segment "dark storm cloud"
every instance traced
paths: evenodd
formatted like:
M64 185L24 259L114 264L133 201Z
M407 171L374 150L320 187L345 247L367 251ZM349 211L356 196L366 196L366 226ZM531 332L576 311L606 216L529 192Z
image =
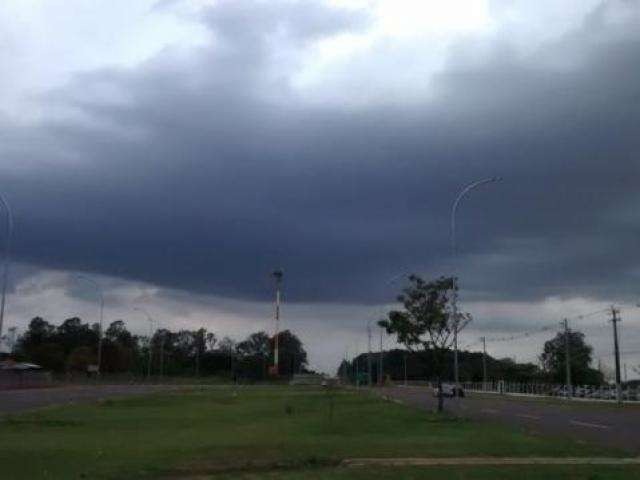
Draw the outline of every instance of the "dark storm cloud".
M260 298L269 291L268 272L277 265L286 269L290 301L367 301L390 293L384 279L407 268L438 275L450 270L448 214L457 190L466 182L500 173L506 181L473 193L459 211L460 266L470 298L532 298L553 295L632 295L638 278L638 204L640 100L640 31L637 11L620 24L606 20L618 3L604 2L578 30L524 58L500 44L482 67L463 62L465 45L456 49L446 70L430 81L434 99L401 106L382 100L367 107L317 106L289 87L288 77L299 65L309 42L344 31L366 27L367 17L360 12L337 10L313 3L225 1L203 12L202 21L212 30L212 46L186 52L169 49L136 69L96 71L77 76L68 86L45 97L44 104L71 114L29 129L6 126L3 155L14 163L46 158L37 168L4 168L4 187L14 204L18 221L17 254L22 261L52 267L90 270L189 290L243 298Z

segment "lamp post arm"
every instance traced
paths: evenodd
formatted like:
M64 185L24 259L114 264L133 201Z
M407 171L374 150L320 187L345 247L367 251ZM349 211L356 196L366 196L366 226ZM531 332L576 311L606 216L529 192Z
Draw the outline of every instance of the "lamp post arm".
M473 182L465 186L459 193L454 202L451 213L451 243L452 253L455 261L456 251L456 214L461 200L471 191L476 188L485 184L500 181L501 177L492 177Z

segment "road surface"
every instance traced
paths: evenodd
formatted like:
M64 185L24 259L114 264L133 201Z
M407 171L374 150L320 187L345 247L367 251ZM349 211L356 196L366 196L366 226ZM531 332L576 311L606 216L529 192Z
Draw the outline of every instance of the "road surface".
M144 394L175 388L175 386L131 385L105 385L101 386L70 386L51 388L14 390L0 390L0 414L14 413L53 405L95 401L105 398L110 398L122 396Z
M522 427L533 433L566 436L608 447L620 448L634 455L640 455L640 406L632 405L618 406L614 404L594 404L590 403L503 396L492 394L479 394L469 393L466 397L457 401L453 399L445 399L445 408L449 411L464 417L483 420L491 420ZM382 394L406 404L434 410L437 405L437 399L433 397L431 389L424 387L390 387L382 389Z

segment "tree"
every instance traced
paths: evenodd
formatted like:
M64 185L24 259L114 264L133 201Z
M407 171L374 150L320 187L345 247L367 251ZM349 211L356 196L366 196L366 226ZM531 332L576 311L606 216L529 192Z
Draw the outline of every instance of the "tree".
M18 342L18 349L27 356L31 355L33 350L34 349L46 343L52 342L55 331L55 327L40 317L34 317L31 321L27 330L21 337Z
M278 365L278 374L282 376L291 376L302 371L303 367L307 364L307 354L300 339L293 333L289 330L285 330L278 333L279 360ZM271 349L273 352L274 344L274 339L271 340Z
M270 354L270 337L266 332L260 331L250 335L243 341L237 344L237 352L243 356L255 356L268 358Z
M218 349L222 352L231 355L235 353L236 347L236 343L234 340L227 336L226 336L222 338L222 339L218 344Z
M138 357L138 338L130 333L122 320L118 320L111 323L105 332L105 337L103 345L102 360L103 364L101 369L105 372L121 372L131 370L134 366Z
M97 349L99 335L97 326L92 326L82 323L81 319L77 317L73 317L66 320L55 330L55 341L64 348L65 355L69 355L71 351L79 347L85 346Z
M61 345L58 344L56 338L56 327L50 324L40 317L35 317L31 321L27 330L19 339L17 349L20 355L33 362L49 370L62 372L65 368L65 352Z
M239 357L239 362L238 369L241 376L259 380L266 379L270 355L270 337L266 332L262 331L250 334L247 338L236 345L236 350Z
M217 342L217 338L215 334L211 332L206 332L206 329L205 331L206 333L205 338L206 346L205 350L213 350Z
M80 372L87 372L88 366L92 364L95 364L96 360L95 354L91 348L86 346L82 346L71 351L67 358L66 367L67 371L71 372L75 371Z
M65 371L65 361L66 357L63 348L59 345L55 343L43 343L35 346L30 350L28 358L33 362L48 370L59 372Z
M403 305L404 311L389 311L388 318L380 321L379 325L387 330L387 334L396 334L398 342L404 345L413 352L417 347L430 354L432 361L439 391L438 402L438 411L443 411L442 379L445 366L445 357L453 341L455 330L461 331L471 320L470 315L463 313L453 314L451 303L452 296L456 293L457 286L452 277L441 277L433 281L426 282L419 276L412 274L409 278L409 284L396 299Z
M123 320L118 320L111 323L105 332L105 339L112 342L116 343L124 347L133 348L137 347L137 340L135 336L130 333L127 329Z
M597 370L590 367L592 359L592 347L586 343L582 332L569 330L568 332L559 332L555 337L544 344L544 348L540 358L544 369L555 383L566 383L566 348L567 334L569 341L569 345L571 377L572 383L578 385L584 384L595 385L601 384L603 379L602 374Z

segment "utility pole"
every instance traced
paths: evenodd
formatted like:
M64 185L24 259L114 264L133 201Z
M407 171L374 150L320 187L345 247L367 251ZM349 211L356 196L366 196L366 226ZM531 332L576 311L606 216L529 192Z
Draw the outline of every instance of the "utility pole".
M141 307L134 307L134 310L141 312L145 315L149 324L149 335L148 354L147 377L147 381L150 382L151 378L152 365L153 339L154 333L153 329L155 321L148 312L147 310Z
M452 313L454 321L454 382L455 386L454 391L454 397L459 398L459 373L458 350L458 331L459 325L458 321L457 300L458 295L457 286L457 277L453 276L453 281Z
M200 376L200 348L199 339L196 345L196 359L195 370L195 374L197 378Z
M570 360L570 331L568 325L568 319L564 318L563 322L565 334L565 356L566 374L566 378L567 398L570 399L572 395L571 373Z
M621 320L618 315L620 311L611 306L614 341L614 345L616 385L616 393L617 401L620 405L622 403L621 386L620 361L619 342L617 330L617 323Z
M380 332L380 342L379 363L379 376L378 380L379 386L383 386L383 372L384 374L383 365L383 335L384 331L381 327Z
M273 374L278 377L279 371L279 342L280 320L281 285L284 272L280 269L273 271L272 276L274 277L276 286L275 320L274 352L274 357Z
M96 290L99 296L99 302L100 314L98 328L98 339L97 362L97 376L100 377L102 370L102 358L103 336L104 303L104 295L102 287L94 280L92 278L82 275L76 275L76 279L82 280L88 283L93 286Z
M483 391L487 391L487 375L486 354L486 337L484 336L482 337L483 347L483 356L482 360L483 366Z
M165 337L165 333L163 330L160 334L160 370L159 374L161 379L163 378L164 370L164 349Z
M150 382L151 378L152 364L152 352L153 346L152 348L153 342L152 343L153 335L153 324L151 319L149 319L150 328L149 341L148 350L149 348L148 355L147 377L147 381Z
M405 350L404 355L404 386L406 387L408 383L407 380L407 353Z
M371 387L372 385L372 331L370 321L367 323L368 345L367 365L368 381L368 386Z

